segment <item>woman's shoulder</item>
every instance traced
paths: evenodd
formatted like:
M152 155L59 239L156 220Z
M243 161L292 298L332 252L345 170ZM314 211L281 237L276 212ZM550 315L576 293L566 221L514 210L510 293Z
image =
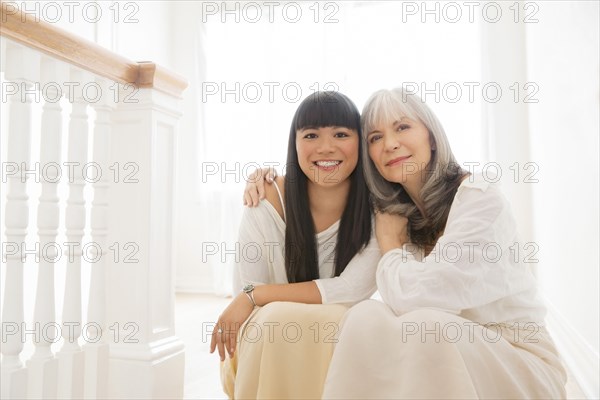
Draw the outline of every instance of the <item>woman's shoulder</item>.
M269 200L267 195L266 198L259 201L258 205L254 207L244 207L240 228L245 230L247 229L252 230L257 229L264 232L270 231L285 232L285 223L280 211Z
M284 220L284 203L283 205L284 197L284 186L285 178L282 176L277 176L272 184L265 183L265 199L275 210L278 213L282 220Z
M466 192L471 192L488 193L492 196L496 194L501 193L500 178L499 176L488 174L481 172L473 172L475 173L470 173L463 177L457 191L457 195Z
M496 176L489 176L480 171L476 172L470 173L464 176L458 189L465 188L476 189L485 192L493 184L499 180Z
M501 190L500 179L484 173L473 173L462 181L449 212L446 228L446 234L453 234L465 237L470 236L477 240L488 240L503 243L507 243L514 237L516 226L510 202Z
M474 172L464 177L458 189L454 200L459 202L455 205L461 205L461 208L481 208L489 210L494 209L503 209L507 204L507 200L502 192L499 177L480 172Z

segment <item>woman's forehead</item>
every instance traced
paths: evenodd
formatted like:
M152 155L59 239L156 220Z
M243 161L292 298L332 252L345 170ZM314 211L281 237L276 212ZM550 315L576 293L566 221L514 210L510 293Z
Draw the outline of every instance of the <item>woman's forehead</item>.
M393 125L405 119L411 119L406 113L399 110L395 110L397 111L375 113L368 118L365 122L365 126L369 131L376 130L384 127Z

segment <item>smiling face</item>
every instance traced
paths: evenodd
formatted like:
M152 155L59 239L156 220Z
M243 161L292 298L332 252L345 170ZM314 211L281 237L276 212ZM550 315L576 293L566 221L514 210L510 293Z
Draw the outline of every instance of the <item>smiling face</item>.
M357 131L346 127L309 127L296 131L296 147L299 165L301 169L311 183L321 186L331 187L347 181L357 165L359 154L359 136Z
M418 191L423 185L431 157L431 144L429 131L422 122L405 117L396 120L392 120L376 124L367 134L368 153L378 171L384 179L407 186Z

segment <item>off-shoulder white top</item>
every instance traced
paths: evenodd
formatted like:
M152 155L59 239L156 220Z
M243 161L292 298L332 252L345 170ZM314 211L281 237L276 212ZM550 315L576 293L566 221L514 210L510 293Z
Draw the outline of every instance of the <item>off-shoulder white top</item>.
M236 262L234 277L234 291L238 292L243 285L250 283L254 285L288 283L284 261L285 223L270 202L265 199L255 208L245 208L239 230L239 258ZM340 220L316 235L320 279L315 280L321 295L323 304L330 303L355 303L368 298L376 291L376 268L381 256L374 234L366 247L352 259L340 276L333 278L334 268L335 249Z

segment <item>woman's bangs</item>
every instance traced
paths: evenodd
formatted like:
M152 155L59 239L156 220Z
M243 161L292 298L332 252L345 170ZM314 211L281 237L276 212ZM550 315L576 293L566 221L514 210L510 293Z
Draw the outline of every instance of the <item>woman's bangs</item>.
M413 120L418 119L414 111L409 102L397 97L393 92L386 90L376 93L373 97L366 105L362 115L364 132L365 136L379 127L387 125L406 117Z
M320 92L306 99L299 107L295 124L296 131L308 128L314 128L335 126L344 127L358 131L360 126L360 117L356 108L353 103L336 93L332 92Z

